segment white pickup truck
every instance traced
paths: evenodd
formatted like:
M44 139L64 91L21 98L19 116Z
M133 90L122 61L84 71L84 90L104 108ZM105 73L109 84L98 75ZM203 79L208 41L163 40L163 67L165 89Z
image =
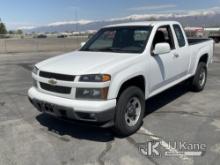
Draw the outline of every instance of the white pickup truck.
M190 82L191 89L198 92L203 90L206 83L208 65L212 62L214 42L208 39L187 39L182 27L178 22L170 21L157 21L153 22L142 22L130 23L108 26L101 29L78 50L59 56L48 59L35 65L32 72L33 82L33 87L29 88L28 95L31 103L41 112L48 113L62 118L98 124L99 126L106 127L114 126L115 130L121 135L129 135L137 131L141 125L143 120L145 109L145 100L185 80Z

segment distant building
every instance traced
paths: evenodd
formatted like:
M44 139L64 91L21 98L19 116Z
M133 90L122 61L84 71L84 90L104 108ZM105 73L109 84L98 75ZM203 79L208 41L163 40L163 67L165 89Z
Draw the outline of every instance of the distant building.
M207 37L210 38L212 38L216 43L220 42L220 28L216 27L212 27L214 28L206 28L204 29Z
M205 36L205 32L203 27L185 27L184 29L186 33L187 36L190 37L199 37L200 38Z

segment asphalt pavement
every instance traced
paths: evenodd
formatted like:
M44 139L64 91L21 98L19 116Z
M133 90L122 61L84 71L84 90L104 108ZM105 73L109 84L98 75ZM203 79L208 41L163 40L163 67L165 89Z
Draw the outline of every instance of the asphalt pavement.
M29 102L27 98L27 94L28 88L32 85L31 70L33 65L38 62L48 58L62 53L63 52L38 53L0 54L0 165L45 165L49 164L58 165L120 165L140 165L144 164L167 165L179 165L184 164L189 165L193 164L200 165L219 165L220 159L220 45L215 47L214 63L210 65L208 78L206 87L204 91L200 93L196 93L190 92L185 84L178 85L147 101L146 102L146 114L142 128L135 134L129 137L121 138L114 135L110 129L104 129L71 123L60 120L48 115L39 113ZM160 141L159 147L148 150L149 145L155 146ZM191 156L193 150L197 155L201 150L201 155ZM187 153L183 156L182 152Z

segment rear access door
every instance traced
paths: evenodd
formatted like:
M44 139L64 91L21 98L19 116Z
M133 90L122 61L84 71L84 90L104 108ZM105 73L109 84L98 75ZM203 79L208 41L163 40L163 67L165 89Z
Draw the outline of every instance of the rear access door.
M176 47L174 54L175 59L176 57L175 63L176 63L178 67L176 68L178 73L179 73L178 77L180 78L186 76L188 73L189 66L190 62L191 52L192 54L191 50L187 44L186 37L185 37L182 29L180 25L176 24L175 24L172 26L173 30L173 34Z

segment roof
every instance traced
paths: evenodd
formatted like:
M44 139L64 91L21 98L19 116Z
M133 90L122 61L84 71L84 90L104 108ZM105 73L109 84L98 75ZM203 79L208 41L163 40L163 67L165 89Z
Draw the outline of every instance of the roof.
M126 26L153 26L157 24L166 24L164 23L169 24L179 24L178 22L174 21L146 21L142 22L132 22L119 24L109 25L104 27L111 27Z

